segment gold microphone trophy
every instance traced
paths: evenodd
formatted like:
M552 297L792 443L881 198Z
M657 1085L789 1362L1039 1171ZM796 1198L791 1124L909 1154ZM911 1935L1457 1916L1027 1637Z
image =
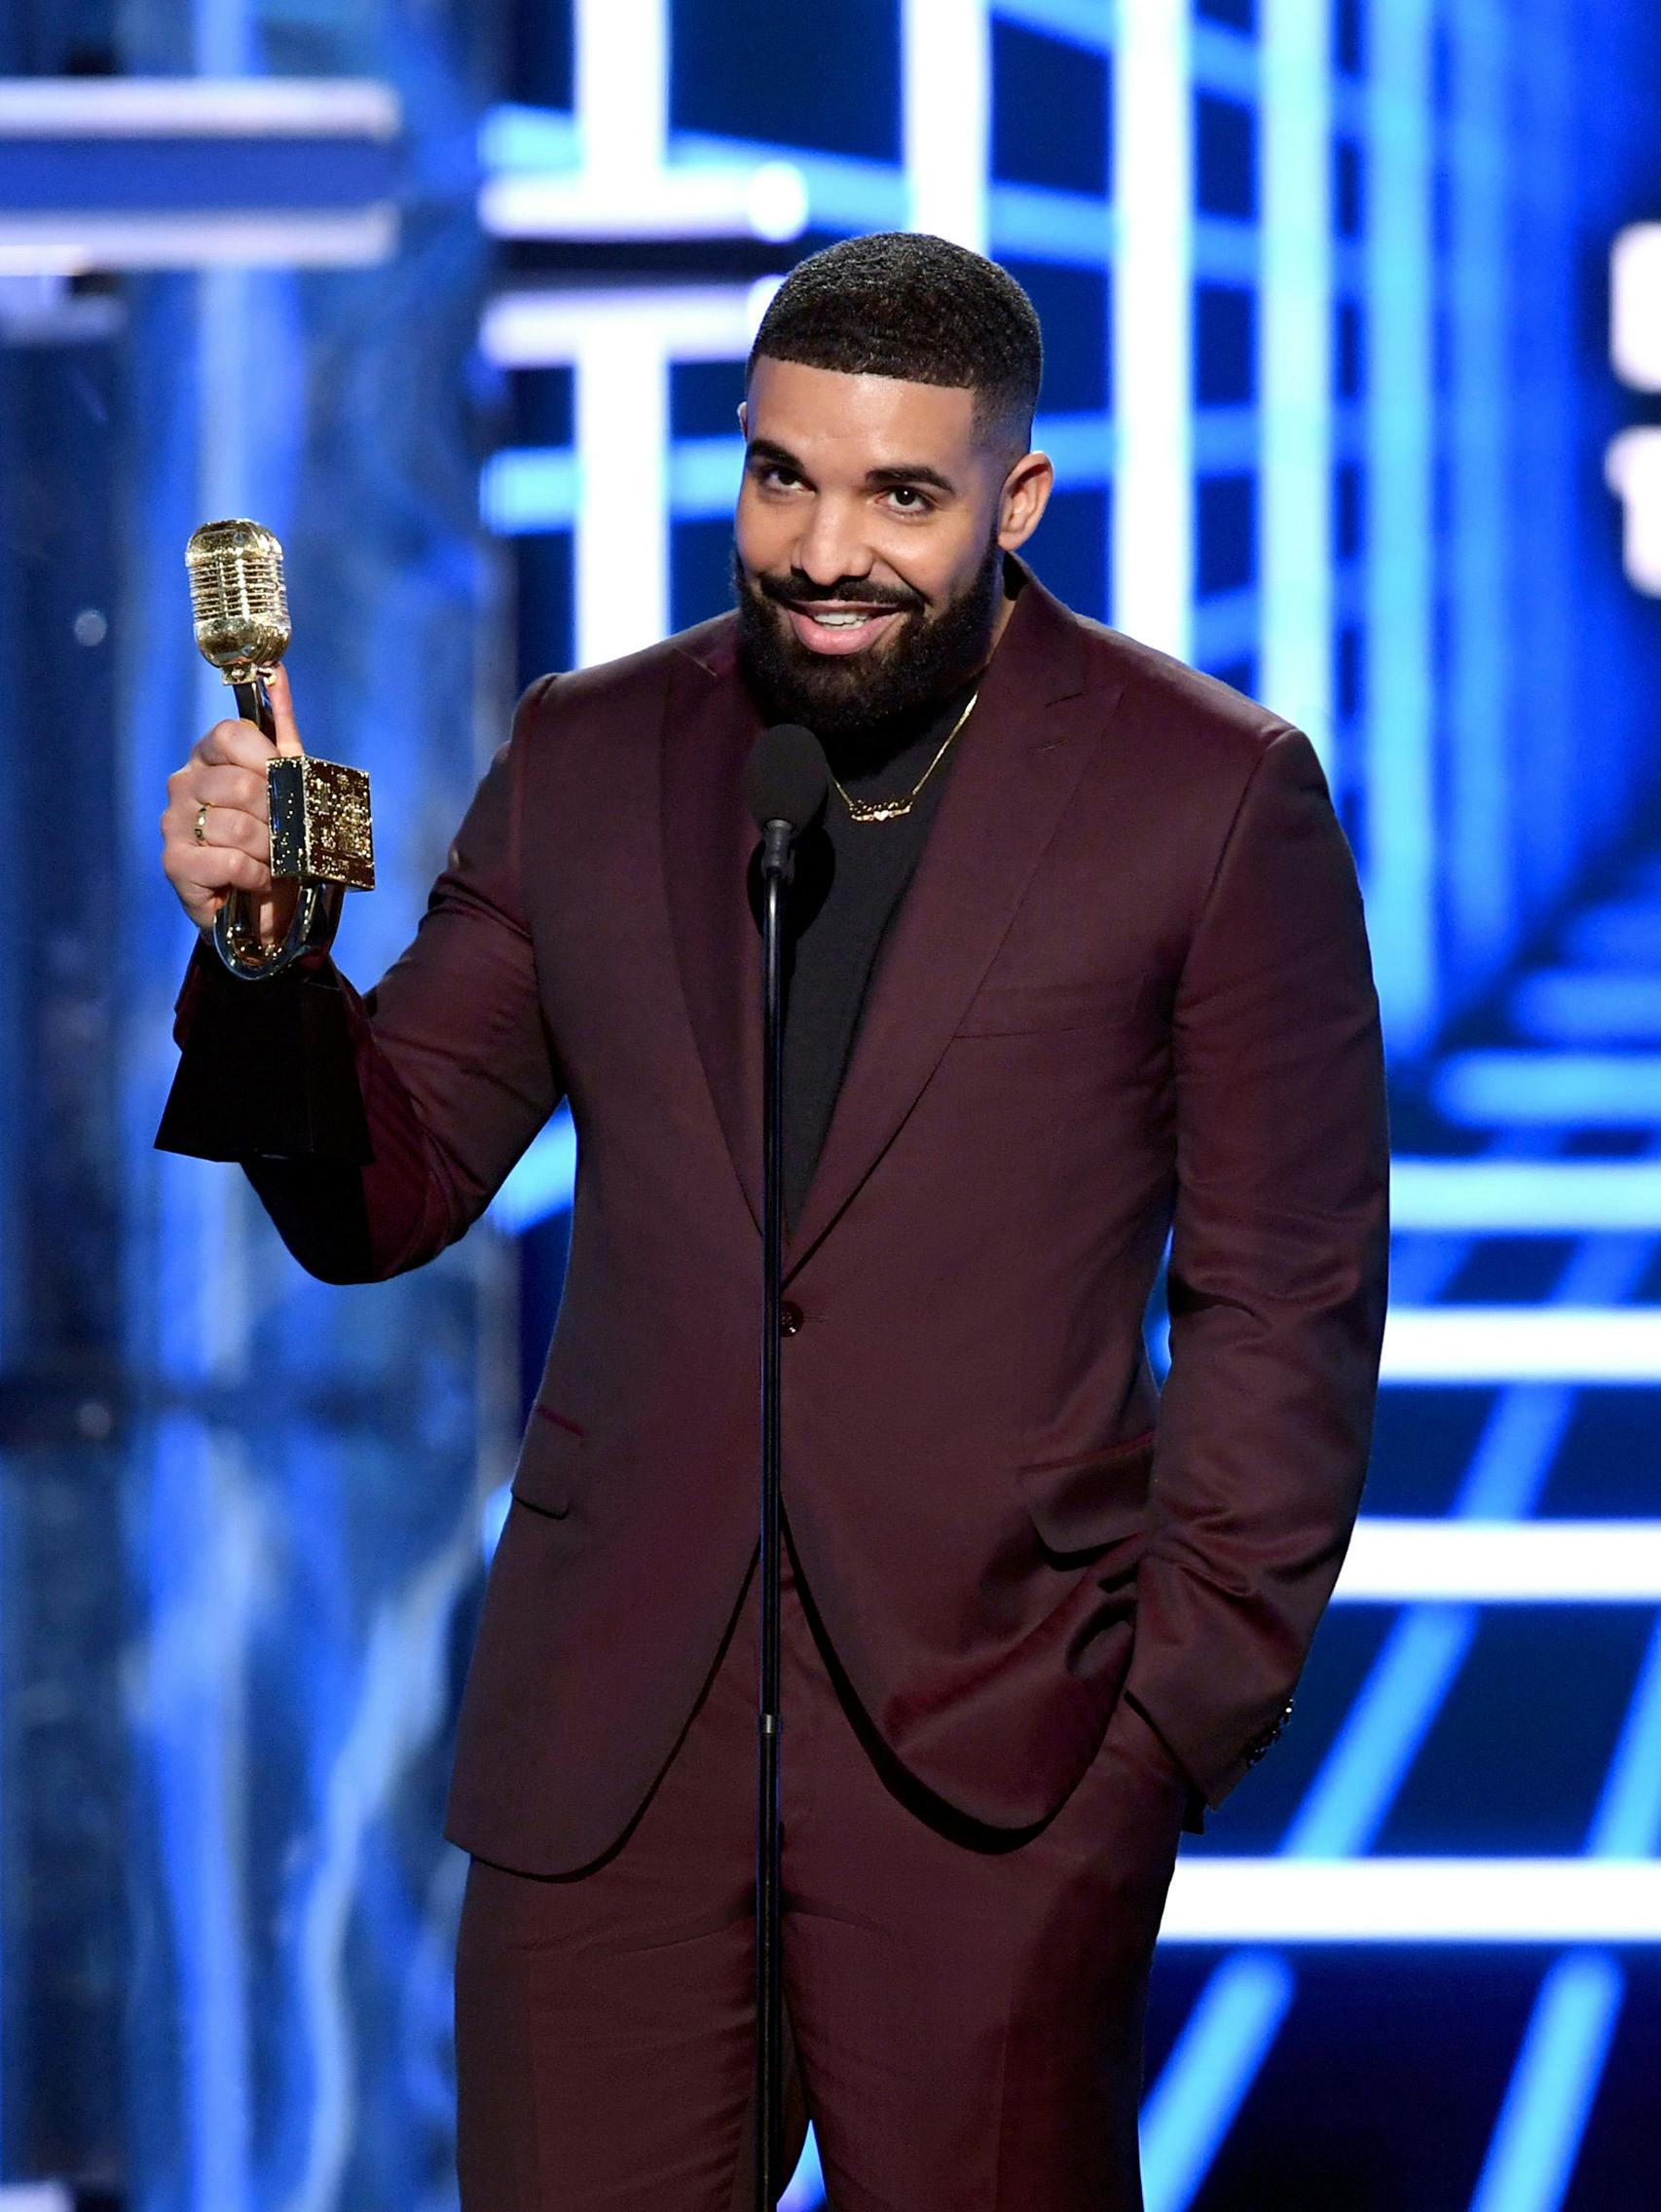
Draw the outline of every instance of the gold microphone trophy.
M274 758L267 768L273 878L295 880L299 894L289 930L280 944L268 945L261 940L255 903L247 894L232 891L215 918L214 942L225 967L246 980L272 977L305 951L328 949L337 929L345 889L372 889L375 881L369 780L364 771L306 756ZM203 525L191 535L186 554L197 645L234 690L239 715L275 739L275 727L264 681L285 654L291 639L280 544L272 533L250 520L231 520Z
M360 1164L373 1158L343 984L326 963L299 959L332 944L346 890L374 887L369 780L363 771L306 756L278 756L267 766L273 877L297 885L294 915L280 943L263 942L254 897L233 890L217 912L212 935L217 959L196 953L179 1002L181 1056L155 1142L160 1150L218 1161L304 1158ZM203 525L190 538L187 555L197 644L235 690L238 713L275 740L275 722L264 682L285 654L291 637L279 543L270 532L248 520Z

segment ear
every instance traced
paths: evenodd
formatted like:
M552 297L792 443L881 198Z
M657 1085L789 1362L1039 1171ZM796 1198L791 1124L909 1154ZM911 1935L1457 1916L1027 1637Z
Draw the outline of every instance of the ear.
M740 401L737 410L737 416L741 436L748 442L748 399Z
M1000 494L998 542L1004 551L1015 551L1035 531L1048 503L1053 482L1053 467L1049 456L1038 450L1023 455L1007 475Z

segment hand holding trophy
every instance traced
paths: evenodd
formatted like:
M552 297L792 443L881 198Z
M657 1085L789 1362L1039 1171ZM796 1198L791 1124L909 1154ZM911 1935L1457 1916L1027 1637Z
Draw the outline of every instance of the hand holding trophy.
M291 638L279 543L270 532L248 520L208 523L193 534L186 555L198 646L234 688L240 721L215 724L170 782L168 807L163 818L166 871L187 910L203 928L211 920L215 947L227 970L254 980L278 974L303 952L326 949L336 934L345 889L374 887L374 868L368 776L363 771L308 757L301 748L279 665Z

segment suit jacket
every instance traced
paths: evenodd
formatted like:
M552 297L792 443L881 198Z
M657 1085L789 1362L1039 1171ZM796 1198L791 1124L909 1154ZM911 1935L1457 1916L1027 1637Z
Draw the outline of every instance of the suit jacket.
M909 1775L963 1815L1006 1830L1045 1820L1084 1772L1119 1696L1131 1695L1213 1807L1277 1731L1349 1537L1368 1456L1385 1298L1387 1149L1380 1026L1354 868L1308 739L1230 689L1070 611L1016 566L1018 593L870 996L785 1268L799 1324L783 1350L785 1506L809 1588L867 1717ZM522 1446L464 1698L447 1832L466 1850L533 1874L573 1869L615 1840L671 1752L726 1628L757 1539L760 1172L759 950L744 882L754 839L740 776L759 722L736 673L730 614L621 661L533 684L465 818L413 944L366 998L329 972L307 987L340 994L372 1158L247 1163L291 1250L327 1280L381 1278L424 1262L470 1225L562 1096L579 1134L568 1279L540 1390ZM1162 1392L1144 1352L1143 1318L1169 1232L1170 1369Z

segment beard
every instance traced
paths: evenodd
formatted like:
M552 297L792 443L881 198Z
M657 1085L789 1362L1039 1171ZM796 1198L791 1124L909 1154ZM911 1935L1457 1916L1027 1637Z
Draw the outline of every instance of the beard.
M734 547L733 581L738 609L737 648L740 673L768 720L803 723L823 739L900 728L941 706L982 667L991 649L1001 571L1000 549L994 534L969 585L932 615L922 595L879 591L853 578L825 589L798 575L749 577ZM907 609L889 641L866 652L840 656L817 654L797 641L781 609L785 603L808 604L840 598Z

